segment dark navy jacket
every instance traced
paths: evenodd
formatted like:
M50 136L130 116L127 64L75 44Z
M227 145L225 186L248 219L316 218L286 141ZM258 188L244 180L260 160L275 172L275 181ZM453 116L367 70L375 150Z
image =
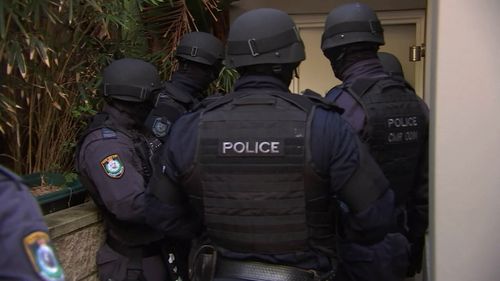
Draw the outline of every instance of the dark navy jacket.
M362 107L352 96L346 89L358 78L369 78L386 77L389 75L384 72L383 68L379 60L375 58L358 62L347 68L343 75L343 83L331 89L326 95L325 99L334 102L345 110L342 116L352 127L355 132L361 134L365 125L366 117ZM421 243L427 229L428 223L428 142L426 141L424 150L419 160L418 177L415 182L415 186L411 187L407 209L407 224L408 230L407 237L412 244L421 244L416 247L423 247ZM428 124L428 106L420 99L422 110L426 117L426 121ZM423 249L417 250L417 252Z
M328 92L325 99L334 102L345 110L342 116L353 128L355 132L359 134L362 130L365 124L365 114L361 106L345 89L353 83L355 79L365 77L369 78L378 77L383 77L389 75L384 72L382 65L378 59L368 59L370 60L361 61L349 67L345 72L343 76L343 83L335 87ZM411 201L413 205L409 212L409 222L410 231L412 236L421 237L425 235L428 223L428 165L427 150L420 161L419 178L413 191ZM429 111L427 105L421 100L422 111L426 114L428 123Z
M0 280L51 281L64 281L64 275L48 236L48 230L39 207L37 203L25 185L21 183L19 178L6 170L0 166L0 248L2 251L0 257Z
M357 139L346 122L339 122L340 115L318 108L313 119L311 131L311 145L313 162L318 172L324 175L329 175L331 179L330 185L333 193L338 193L353 174L359 167L360 152ZM195 158L197 142L197 134L200 111L182 116L173 126L167 145L164 148L162 156L163 163L163 172L169 176L170 180L161 188L173 190L165 193L173 194L175 190L183 190L178 185L178 178L189 170ZM392 191L388 190L368 208L349 217L349 226L353 232L361 232L368 238L371 232L379 234L389 223L392 208L393 196ZM298 253L293 255L269 256L224 252L225 256L239 259L248 258L253 258L274 263L289 264L305 268L319 269L320 270L329 268L329 262L327 258L312 252ZM266 76L246 76L238 80L235 86L235 91L254 89L265 89L277 91L288 92L288 88L281 82L274 78ZM366 184L373 185L387 185L385 178L372 159L369 167L377 170L376 179L372 179ZM156 225L173 220L173 213L166 212L161 215L163 219L157 213L156 221L148 220L151 224Z

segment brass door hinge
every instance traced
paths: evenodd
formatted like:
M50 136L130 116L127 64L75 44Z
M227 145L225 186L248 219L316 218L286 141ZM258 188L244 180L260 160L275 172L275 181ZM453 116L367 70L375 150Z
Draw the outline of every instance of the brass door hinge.
M424 43L419 46L415 45L410 46L409 49L409 60L410 62L414 62L421 61L425 56L425 45Z

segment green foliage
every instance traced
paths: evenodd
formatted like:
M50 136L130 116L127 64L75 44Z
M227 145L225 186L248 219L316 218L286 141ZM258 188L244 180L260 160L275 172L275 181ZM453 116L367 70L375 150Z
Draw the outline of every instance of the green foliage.
M231 68L225 67L224 66L218 78L215 82L215 92L217 92L228 93L232 91L232 86L233 88L234 83L239 76L239 75L236 70Z
M173 59L174 50L179 38L185 33L196 28L195 23L201 22L191 14L186 2L198 7L197 13L203 14L207 30L211 25L225 23L216 19L221 13L216 0L66 0L62 1L46 0L0 0L0 107L0 162L21 174L45 171L63 172L72 170L73 154L77 136L85 124L88 116L95 114L101 103L97 93L101 69L115 59L125 57L134 57L150 61L159 67L164 79L168 79L174 66ZM217 87L230 88L231 74L217 82ZM227 28L213 27L218 30Z
M78 179L78 174L73 172L67 172L63 174L65 186L66 186L74 182Z

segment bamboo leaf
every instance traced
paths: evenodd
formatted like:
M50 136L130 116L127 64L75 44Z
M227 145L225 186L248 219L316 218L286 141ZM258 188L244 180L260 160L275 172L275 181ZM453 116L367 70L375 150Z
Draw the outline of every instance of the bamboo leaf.
M17 66L21 75L24 80L27 80L27 71L26 62L24 56L25 55L21 52L20 52L17 57Z
M90 0L88 0L87 3L94 8L96 12L101 13L103 13L103 11L100 5L97 4L96 1Z
M21 22L17 16L17 15L14 14L13 13L12 18L21 32L25 37L29 37L29 35L26 31L26 30Z
M73 0L69 0L68 9L68 21L70 25L72 24L73 20Z
M36 43L36 49L42 61L46 65L50 68L50 63L47 51L48 49L42 42L38 40Z
M8 47L7 56L7 67L6 72L8 75L12 74L16 60L18 49L17 51L11 43Z
M32 60L34 59L36 50L35 50L36 48L34 44L33 40L30 40L30 43L28 49L29 47L29 59Z
M13 66L12 64L8 63L7 62L6 70L6 74L8 75L12 74Z
M60 111L62 110L62 108L58 102L56 101L55 100L52 104L54 107Z
M51 100L55 100L54 99L52 95L51 90L47 82L48 81L44 81L45 88L45 92L47 92ZM38 97L37 95L38 99L40 99L39 95Z
M70 105L70 102L68 98L68 95L62 92L58 92L59 96L62 97L68 106Z
M2 39L6 39L6 33L5 16L6 16L5 9L5 3L4 1L0 1L0 36Z

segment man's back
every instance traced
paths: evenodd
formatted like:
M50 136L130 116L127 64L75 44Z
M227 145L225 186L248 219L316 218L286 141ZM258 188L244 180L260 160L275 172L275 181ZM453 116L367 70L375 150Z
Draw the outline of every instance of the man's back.
M254 260L276 264L284 264L325 272L331 269L330 259L335 259L335 201L332 196L336 194L350 206L354 213L365 211L370 214L365 217L370 222L353 231L349 224L345 230L347 236L364 236L370 240L382 239L380 235L389 223L391 210L391 195L385 193L385 179L373 162L360 164L360 154L355 136L333 107L317 107L311 116L289 100L309 100L303 97L287 92L286 87L275 79L263 77L245 77L237 82L234 101L225 96L227 104L215 102L209 106L214 107L213 111L203 111L181 117L174 126L167 147L167 173L181 185L205 220L204 225L211 240L223 257L239 260ZM357 197L350 194L354 188L348 181L353 178L363 178L357 185L359 191L366 189L374 192L366 196L367 202L359 202ZM373 222L372 216L381 218L380 224ZM358 166L371 172L359 171Z
M172 128L165 150L163 170L170 180L162 187L152 188L169 209L173 206L169 194L179 191L187 195L199 216L203 227L193 269L195 280L202 280L211 275L217 280L316 280L320 274L327 281L335 274L341 275L341 264L337 264L334 251L338 234L354 243L374 243L383 239L391 220L393 196L382 173L373 160L359 147L359 142L347 124L339 116L337 107L317 97L311 98L291 94L288 89L296 68L305 57L304 45L293 20L283 11L263 8L247 12L233 22L228 38L227 61L241 76L236 82L234 92L217 100L198 112L181 117ZM341 229L336 229L335 213L338 200L349 210Z
M371 153L391 183L391 188L395 191L397 211L396 215L397 225L396 231L403 233L409 240L412 245L412 257L410 261L410 272L420 264L423 239L428 222L428 180L427 173L428 165L427 161L428 143L428 108L404 80L390 76L384 70L378 59L367 59L356 63L346 69L343 84L335 87L327 93L326 99L333 101L347 110L342 116L353 128L368 146Z

